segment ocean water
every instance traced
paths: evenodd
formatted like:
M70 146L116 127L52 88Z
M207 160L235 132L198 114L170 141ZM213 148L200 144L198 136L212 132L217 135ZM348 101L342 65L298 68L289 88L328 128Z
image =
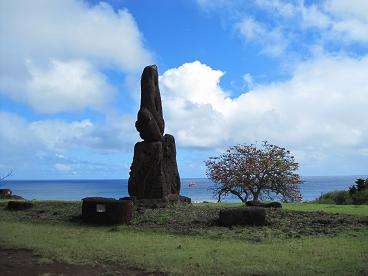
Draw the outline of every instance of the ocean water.
M0 188L8 188L12 190L14 194L21 196L27 199L48 200L79 200L85 197L107 197L118 198L128 196L128 182L125 178L121 180L7 180L0 182ZM304 202L316 199L323 193L331 191L346 189L353 184L357 178L365 178L368 176L310 176L302 178L304 182L300 187ZM181 180L181 194L190 197L194 203L203 201L216 202L216 200L209 189L212 184L210 180L203 178L194 178L192 179L186 178ZM223 201L230 202L238 202L239 200L234 197L229 197ZM195 182L195 186L190 187L189 183Z

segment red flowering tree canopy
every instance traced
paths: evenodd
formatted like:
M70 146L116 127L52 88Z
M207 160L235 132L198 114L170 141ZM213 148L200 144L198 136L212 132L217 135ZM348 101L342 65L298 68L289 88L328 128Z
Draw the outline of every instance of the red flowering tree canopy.
M238 145L231 147L223 154L217 157L211 157L205 162L207 167L207 177L211 179L214 183L213 192L220 202L223 197L232 194L236 196L244 203L251 198L254 202L260 199L280 199L286 202L301 201L302 198L300 193L299 186L302 182L300 177L296 172L298 168L298 164L294 159L290 152L284 148L273 145L264 141L260 147L252 144L248 145Z

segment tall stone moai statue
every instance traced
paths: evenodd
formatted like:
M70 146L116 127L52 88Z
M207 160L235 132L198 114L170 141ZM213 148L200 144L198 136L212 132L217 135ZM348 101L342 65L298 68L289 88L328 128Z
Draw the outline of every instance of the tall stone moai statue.
M143 141L135 144L133 162L132 162L128 186L129 195L139 200L151 200L156 199L161 202L165 202L172 198L179 200L180 186L180 179L176 159L176 151L175 140L173 136L168 134L164 134L165 123L163 117L161 98L158 82L158 74L156 65L146 66L143 72L141 79L141 102L140 107L135 125Z

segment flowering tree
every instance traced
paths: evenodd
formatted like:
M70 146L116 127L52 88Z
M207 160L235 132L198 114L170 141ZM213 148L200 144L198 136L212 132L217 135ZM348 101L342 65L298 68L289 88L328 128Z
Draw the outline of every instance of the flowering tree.
M230 194L237 196L242 202L246 202L251 197L253 201L257 201L261 198L267 198L269 199L280 198L284 201L300 201L302 198L299 189L299 184L302 183L300 176L296 172L298 168L298 164L288 150L268 143L264 142L258 149L256 145L238 145L230 148L223 154L218 157L211 157L205 162L207 167L207 177L211 179L214 183L213 192L220 202L222 197L224 197Z

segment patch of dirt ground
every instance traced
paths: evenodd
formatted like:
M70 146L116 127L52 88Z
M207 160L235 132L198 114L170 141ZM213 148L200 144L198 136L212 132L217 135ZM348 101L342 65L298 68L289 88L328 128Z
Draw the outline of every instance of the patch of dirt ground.
M71 264L60 262L45 258L39 255L35 254L30 250L22 249L10 249L0 248L0 274L3 276L25 275L29 276L38 275L76 275L80 276L101 275L127 275L131 276L166 275L165 273L157 272L147 272L126 266L117 264L103 264L87 265Z

